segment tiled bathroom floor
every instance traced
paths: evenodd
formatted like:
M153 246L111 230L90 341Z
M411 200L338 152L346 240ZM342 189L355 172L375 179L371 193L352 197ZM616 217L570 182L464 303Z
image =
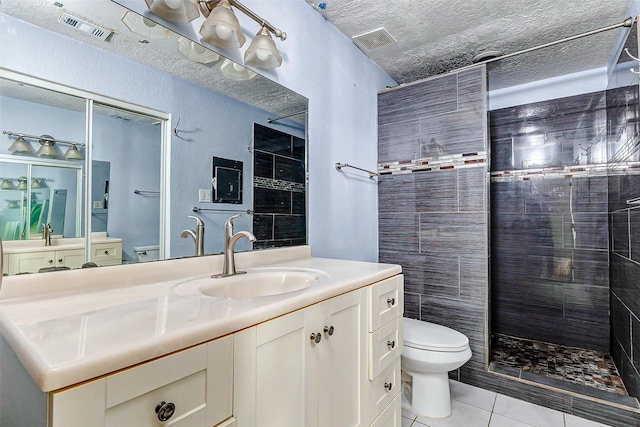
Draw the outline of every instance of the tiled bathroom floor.
M605 427L606 425L595 422L526 402L469 385L455 381L450 381L452 401L452 414L449 418L439 419L426 418L412 413L403 399L402 427Z
M497 334L492 336L492 346L491 353L493 362L504 367L517 368L521 371L591 387L600 390L614 393L624 396L629 396L609 353L563 346Z

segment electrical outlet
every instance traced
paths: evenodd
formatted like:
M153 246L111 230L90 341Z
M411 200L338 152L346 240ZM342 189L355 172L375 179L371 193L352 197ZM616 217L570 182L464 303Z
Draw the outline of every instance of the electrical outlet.
M104 202L102 201L93 201L93 208L96 209L103 209L104 207Z
M199 189L199 202L211 202L211 190L205 189Z

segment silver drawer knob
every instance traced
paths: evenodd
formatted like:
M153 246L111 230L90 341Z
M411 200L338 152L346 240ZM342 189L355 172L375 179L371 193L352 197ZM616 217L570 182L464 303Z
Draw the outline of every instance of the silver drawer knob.
M311 341L316 343L317 344L321 342L322 337L320 333L319 332L317 333L311 333L310 338Z
M393 384L391 382L387 383L385 381L384 388L385 388L387 392L391 391L393 387Z
M324 328L324 332L330 336L332 336L334 332L334 326L325 326Z
M163 422L168 420L174 415L175 411L175 404L170 402L160 401L156 406L155 411L159 420Z
M395 305L395 298L388 298L387 301L388 305L391 306Z
M387 340L387 345L390 349L394 349L395 347L395 340L389 340L388 342Z

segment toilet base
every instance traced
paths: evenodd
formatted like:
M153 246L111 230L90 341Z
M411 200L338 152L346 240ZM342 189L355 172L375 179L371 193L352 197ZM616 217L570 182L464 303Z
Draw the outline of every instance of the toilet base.
M451 400L448 373L426 374L406 374L403 371L403 378L408 382L407 376L410 376L410 384L403 384L403 390L411 396L407 396L413 411L421 415L431 418L445 418L451 416ZM421 396L421 399L414 399L413 396Z

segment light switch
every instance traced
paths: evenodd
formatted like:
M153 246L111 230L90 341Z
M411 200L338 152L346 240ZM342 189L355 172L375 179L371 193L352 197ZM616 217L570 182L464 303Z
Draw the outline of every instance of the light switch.
M199 189L199 202L211 202L211 190L205 189Z

